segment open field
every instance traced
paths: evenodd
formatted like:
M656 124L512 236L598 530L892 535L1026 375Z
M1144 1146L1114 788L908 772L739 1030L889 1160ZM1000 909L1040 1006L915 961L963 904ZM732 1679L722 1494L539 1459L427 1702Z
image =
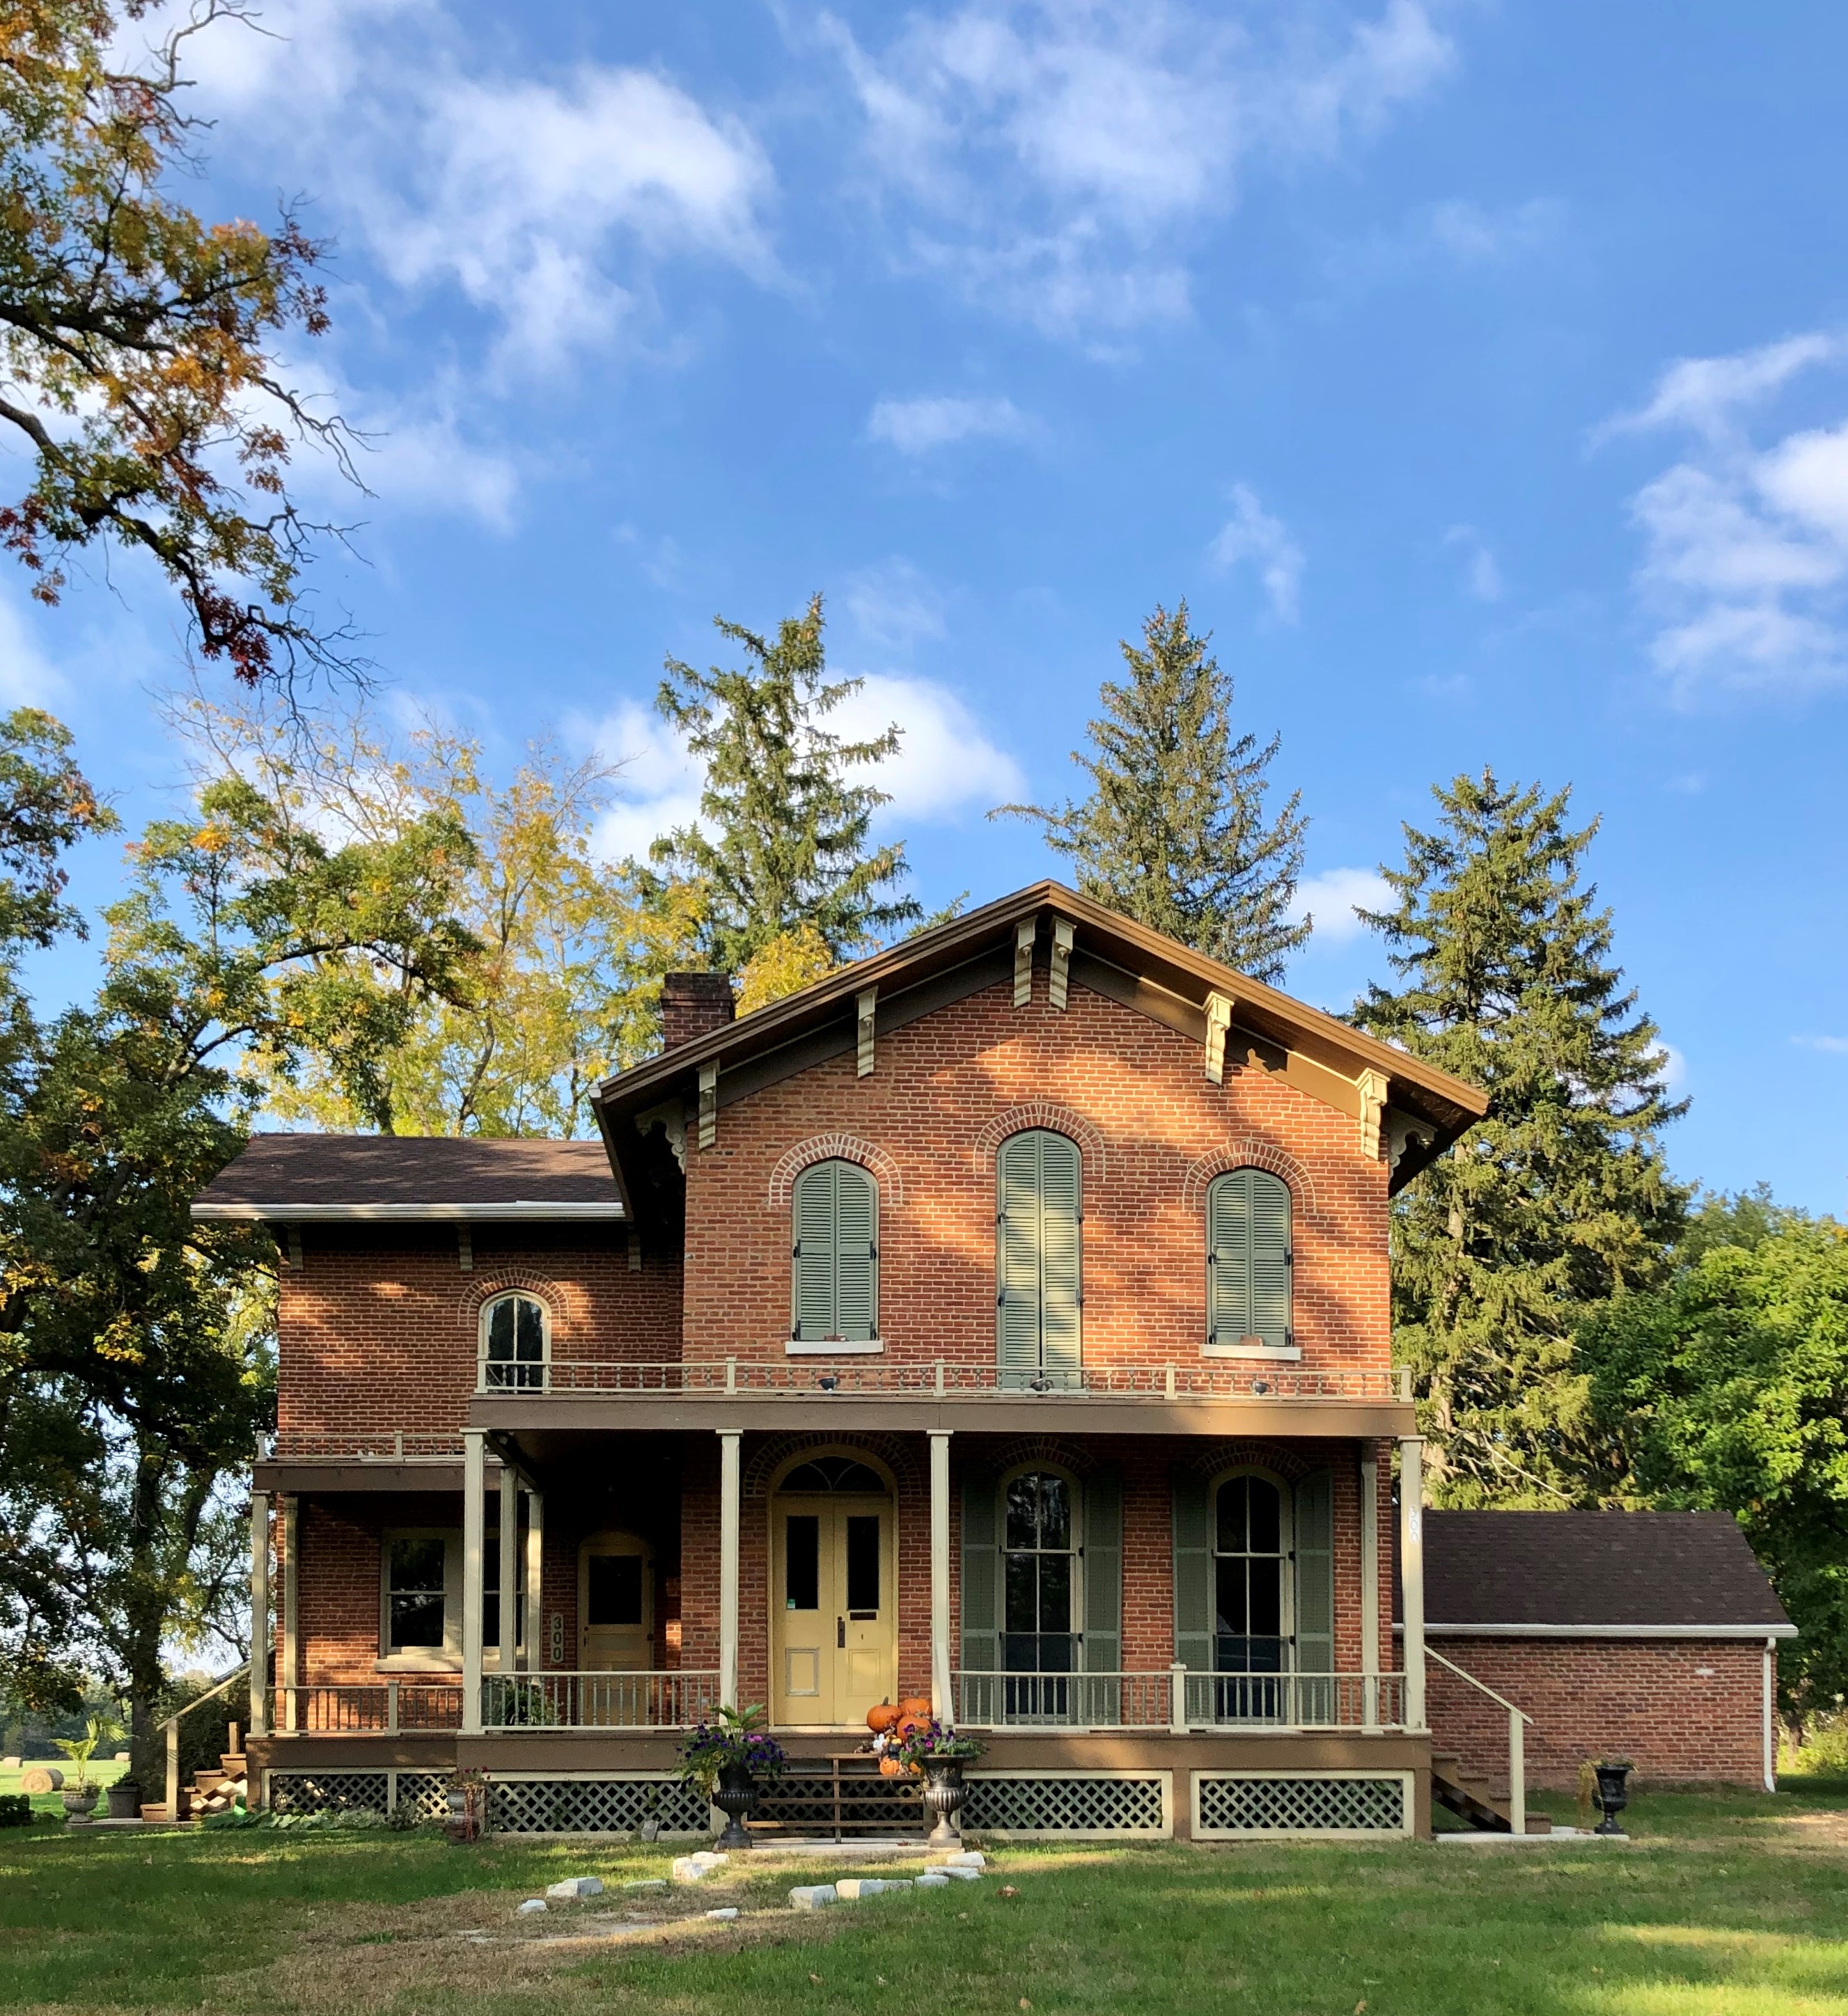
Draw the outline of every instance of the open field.
M665 1852L582 1845L517 1844L455 1850L431 1834L226 1832L185 1835L0 1831L0 2007L65 2011L176 2010L330 2016L337 2012L776 2012L848 2016L1062 2016L1201 2010L1404 2016L1580 2011L1594 2016L1848 2016L1848 1782L1801 1780L1779 1796L1655 1794L1632 1809L1636 1845L1478 1849L1435 1845L999 1849L983 1882L884 1898L810 1917L780 1908L802 1870L782 1859L709 1887L622 1895L616 1885L667 1872ZM519 1899L566 1874L597 1873L614 1894L524 1921L511 1915ZM744 1907L736 1924L708 1924L699 1913L727 1902Z

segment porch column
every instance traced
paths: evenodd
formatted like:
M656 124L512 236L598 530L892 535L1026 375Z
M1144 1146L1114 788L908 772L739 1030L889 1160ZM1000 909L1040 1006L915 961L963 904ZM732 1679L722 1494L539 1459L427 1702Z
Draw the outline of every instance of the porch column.
M721 1444L721 1478L719 1575L719 1705L737 1708L739 1650L740 1496L740 1431L718 1431Z
M482 1732L482 1701L485 1503L485 1431L470 1428L465 1431L462 1637L463 1667L462 1733L476 1736Z
M1422 1438L1415 1435L1400 1438L1400 1558L1403 1610L1404 1716L1407 1728L1421 1731L1426 1728L1425 1697L1425 1610L1422 1540Z
M299 1555L299 1497L291 1493L283 1496L283 1536L282 1640L279 1684L283 1690L283 1727L293 1732L299 1725L297 1687L298 1683Z
M518 1628L517 1553L519 1495L516 1473L503 1462L499 1496L499 1672L510 1676L515 1669Z
M950 1555L949 1448L951 1430L930 1430L930 1586L931 1690L933 1714L940 1719L953 1719L956 1712L949 1657L949 1575Z
M543 1555L543 1502L542 1494L535 1490L528 1492L525 1552L524 1635L527 1669L531 1672L545 1669L546 1655L542 1637L544 1620L542 1577Z
M265 1737L268 1732L268 1688L270 1637L269 1597L270 1501L268 1493L252 1492L250 1517L250 1732L254 1737Z
M1363 1723L1368 1729L1378 1726L1380 1720L1378 1675L1381 1670L1378 1510L1378 1465L1376 1446L1370 1442L1363 1444L1360 1465L1360 1639Z

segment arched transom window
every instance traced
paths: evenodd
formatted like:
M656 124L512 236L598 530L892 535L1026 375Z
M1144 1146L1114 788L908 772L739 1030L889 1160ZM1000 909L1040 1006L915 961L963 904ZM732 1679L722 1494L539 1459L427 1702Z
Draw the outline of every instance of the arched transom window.
M485 1390L542 1390L546 1387L549 1337L549 1316L544 1304L533 1296L513 1291L495 1297L483 1308L481 1325L481 1384Z

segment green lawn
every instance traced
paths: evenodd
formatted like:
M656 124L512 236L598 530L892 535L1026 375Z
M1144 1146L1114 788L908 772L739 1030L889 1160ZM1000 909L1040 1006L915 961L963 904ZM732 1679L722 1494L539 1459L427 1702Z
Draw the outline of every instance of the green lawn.
M1587 2016L1848 2016L1848 1784L1809 1780L1779 1796L1655 1795L1632 1808L1636 1845L1480 1849L1422 1843L1376 1846L999 1849L983 1882L887 1897L809 1917L780 1908L802 1871L780 1860L712 1888L622 1895L622 1880L665 1874L665 1852L553 1844L452 1849L430 1835L0 1832L0 2006L51 2010L293 2012L633 2012L633 2016L1089 2016L1089 2012L1321 2011L1333 2016L1586 2011ZM596 1872L614 1891L596 1903L518 1921L512 1906L547 1881ZM744 1907L735 1925L709 1924L698 1913L723 1902ZM615 1926L644 1919L646 1929L612 1939Z

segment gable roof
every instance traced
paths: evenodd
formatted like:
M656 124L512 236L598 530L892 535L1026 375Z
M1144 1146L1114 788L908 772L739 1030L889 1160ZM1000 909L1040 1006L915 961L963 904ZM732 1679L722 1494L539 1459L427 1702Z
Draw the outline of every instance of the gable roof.
M1427 1510L1424 1516L1425 1603L1428 1632L1440 1635L1789 1636L1795 1630L1735 1519L1723 1512Z
M1487 1111L1486 1093L1278 990L1248 977L1056 882L1037 883L835 971L806 988L607 1080L593 1096L620 1183L638 1216L648 1215L644 1199L662 1204L666 1173L638 1148L635 1118L672 1099L693 1097L701 1065L719 1066L719 1103L852 1047L860 995L877 989L878 1034L1009 974L1017 926L1037 920L1039 961L1045 962L1048 919L1063 919L1074 927L1071 976L1202 1042L1209 995L1232 1003L1231 1052L1251 1039L1285 1053L1292 1072L1356 1096L1355 1081L1369 1070L1385 1078L1387 1105L1418 1127L1393 1165L1392 1187L1398 1188Z
M194 1219L303 1222L351 1220L505 1221L522 1219L620 1219L625 1214L601 1142L301 1133L261 1133L193 1201Z

